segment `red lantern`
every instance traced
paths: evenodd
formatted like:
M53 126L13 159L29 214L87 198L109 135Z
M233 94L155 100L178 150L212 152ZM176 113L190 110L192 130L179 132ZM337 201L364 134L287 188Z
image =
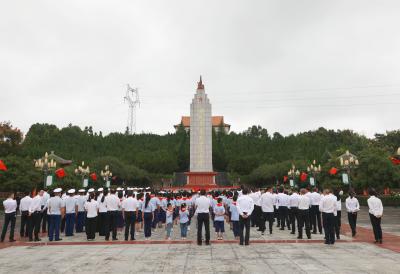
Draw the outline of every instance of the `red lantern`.
M96 173L92 173L91 175L90 173L90 179L93 181L97 181L97 177Z
M307 179L307 174L304 172L302 172L300 176L300 178L301 182L305 182Z
M60 168L56 170L55 173L58 178L60 178L60 179L65 177L66 175L66 173L64 169L62 168Z
M329 171L330 175L336 175L338 171L335 167L332 167Z
M0 170L7 171L7 167L6 166L2 160L0 160Z
M284 176L283 178L283 182L286 183L288 179L288 176Z
M391 162L395 165L400 165L400 158L390 157Z

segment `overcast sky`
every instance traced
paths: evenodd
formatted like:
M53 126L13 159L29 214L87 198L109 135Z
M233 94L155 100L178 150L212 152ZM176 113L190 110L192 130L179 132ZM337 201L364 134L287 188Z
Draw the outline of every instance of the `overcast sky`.
M213 115L223 115L234 131L242 131L254 124L259 124L271 132L278 131L285 135L315 129L321 126L332 129L350 128L367 135L399 128L400 78L400 1L320 1L283 0L203 1L131 1L70 1L23 1L14 0L0 2L0 121L10 121L26 133L32 123L51 123L63 128L70 123L81 126L92 125L95 131L112 132L123 132L127 124L128 107L123 100L127 83L139 88L141 104L137 111L137 132L151 132L161 134L174 131L173 125L179 122L181 115L189 115L191 102L200 73L211 102Z

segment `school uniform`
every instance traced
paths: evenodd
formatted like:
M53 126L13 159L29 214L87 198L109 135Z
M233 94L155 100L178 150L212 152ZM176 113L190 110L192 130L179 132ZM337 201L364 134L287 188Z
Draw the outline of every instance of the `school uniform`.
M146 203L144 200L142 207L143 216L144 228L144 232L145 238L150 238L151 236L152 229L152 225L154 213L155 208L153 208L153 204L149 201L146 207Z
M274 195L270 192L265 192L265 193L261 195L260 201L262 212L262 216L263 220L260 227L260 230L264 233L266 229L266 225L265 222L268 221L269 225L269 233L272 234L272 231L274 219L274 204L275 200Z
M247 195L243 195L238 198L237 203L237 207L240 217L239 215L240 233L240 245L244 245L242 244L249 245L250 231L250 221L251 215L254 209L254 201ZM244 229L246 229L245 237L244 235Z
M84 227L85 223L85 210L84 206L87 200L84 195L77 195L76 197L78 209L76 220L76 226L75 228L77 233L83 232Z
M354 237L356 234L357 213L360 209L360 206L357 198L353 197L347 197L345 203L348 217L348 221L352 231L352 236Z
M48 201L49 217L50 221L49 232L49 241L53 241L53 238L55 241L59 241L62 239L59 237L60 233L61 214L61 210L65 207L65 203L63 199L62 199L58 196L53 196L55 197L51 197Z
M166 235L167 239L170 239L173 226L173 211L171 211L167 210L166 213Z
M302 239L303 237L303 227L305 227L306 234L308 239L311 239L310 222L310 205L311 207L309 195L304 194L306 195L301 195L299 196L298 209L298 239Z
M47 205L50 198L50 194L49 193L45 191L41 197L41 219L39 223L39 226L41 221L42 227L42 233L44 233L49 230L48 214Z
M139 223L141 223L143 221L142 216L143 199L143 198L142 198L138 200L138 214L136 222Z
M291 228L292 229L291 234L295 234L296 226L296 220L298 225L298 212L299 196L301 196L297 193L295 192L289 196L289 217Z
M98 214L99 204L95 199L91 199L90 201L86 201L84 204L84 208L86 212L85 224L85 228L87 237L87 240L93 240L95 239L96 227L96 222Z
M26 196L20 200L20 203L19 207L21 218L20 233L20 237L28 237L31 231L32 219L29 213L29 208L32 201L32 198L28 195Z
M378 242L382 243L382 235L381 222L381 218L383 214L383 207L382 203L380 199L373 195L367 200L367 201L369 209L369 213L371 224L372 225L375 239L376 242Z
M334 228L335 224L335 216L337 216L337 198L333 194L329 194L324 196L321 200L319 205L319 209L322 213L323 222L324 226L325 238L325 244L334 244L335 242L335 232Z
M189 211L186 209L179 211L179 219L181 232L181 236L182 238L186 238L187 236L187 231L189 219Z
M161 198L160 201L159 219L159 223L160 222L164 224L166 221L166 216L167 206L168 202L166 198Z
M248 195L249 197L253 199L254 204L254 208L253 212L251 216L251 226L254 227L260 227L260 225L262 217L262 212L260 204L261 193L258 190L257 192L253 192Z
M159 218L158 217L160 202L159 198L154 196L150 199L150 203L152 204L154 216L153 215L152 228L154 229L156 228L158 221Z
M137 199L130 196L123 201L121 206L123 211L125 223L125 239L127 242L129 233L130 231L130 240L135 240L135 227L136 217L138 212L137 207L138 207L138 203Z
M319 204L322 196L317 192L311 192L309 195L311 201L310 216L311 220L311 224L313 229L312 233L315 234L317 233L317 227L320 234L322 234L322 233L321 212L319 208Z
M16 220L16 216L17 204L16 200L9 198L4 201L3 200L4 212L4 222L1 235L1 242L3 242L5 238L8 227L10 224L10 228L9 241L11 242L15 241L14 238L14 232Z
M105 236L106 234L106 230L107 228L109 223L108 218L107 209L104 195L102 193L97 197L98 207L97 227L98 233L99 231L99 236Z
M107 218L109 222L105 230L105 240L109 241L108 240L112 231L112 240L117 240L117 228L118 216L118 212L120 205L120 200L115 194L111 194L107 196L106 196L104 200L105 201L105 205L107 209Z
M40 227L42 216L43 216L42 211L42 198L43 197L38 194L32 199L28 210L31 216L31 225L29 234L29 238L30 242L33 238L33 232L34 234L35 241L40 241L39 236ZM47 204L46 206L46 217L47 215Z
M75 224L75 218L77 213L76 210L77 204L77 200L76 198L72 196L68 196L65 200L65 206L66 210L65 221L66 222L65 227L65 236L73 236L74 234L73 235Z
M214 208L214 215L215 213L214 222L215 232L219 232L223 233L225 232L224 225L224 219L225 209L222 203L220 204L219 205L218 202ZM223 214L221 215L218 214Z
M203 195L199 197L198 197L195 202L197 217L198 226L197 235L197 244L200 245L202 244L202 230L204 224L205 232L205 241L206 245L208 245L210 240L210 230L209 226L210 218L210 210L211 204L210 199Z
M288 216L289 198L289 197L287 194L283 193L279 193L277 196L277 203L278 211L280 222L281 228L279 229L284 230L285 228L286 223L290 231L290 224Z
M232 228L233 232L235 238L240 236L240 230L239 219L239 215L237 207L237 203L238 202L232 201L229 206L230 216L230 220L232 224Z
M335 229L336 239L340 239L340 235L341 221L341 199L340 199L336 201L337 205L337 215L335 217Z

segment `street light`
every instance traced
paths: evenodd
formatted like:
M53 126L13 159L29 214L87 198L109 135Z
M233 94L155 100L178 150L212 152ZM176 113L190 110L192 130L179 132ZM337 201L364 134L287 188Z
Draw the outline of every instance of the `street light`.
M109 178L112 177L112 173L111 170L110 170L108 165L106 165L104 170L101 170L101 173L100 173L102 177L106 184L106 187L109 187Z
M347 150L344 155L339 156L340 165L342 169L346 171L348 176L349 190L351 190L352 189L351 184L350 173L351 175L351 170L358 168L359 164L358 158Z
M84 165L84 161L83 160L81 166L77 166L79 167L75 169L75 174L82 177L82 181L83 187L85 187L84 182L86 176L90 173L90 169L88 165L87 165L85 169Z
M297 168L297 171L296 168L294 164L293 164L291 169L288 171L288 175L293 181L293 187L296 186L295 177L296 177L300 176L300 172Z
M49 162L48 153L46 152L44 156L44 157L34 160L34 165L37 169L42 171L44 174L44 188L46 188L46 183L48 174L54 169L56 168L57 163L52 159L51 158Z
M309 164L311 165L307 167L307 172L312 175L313 179L314 179L314 183L317 188L319 188L317 180L317 175L322 171L321 166L319 163L317 166L316 160L313 160L312 164Z

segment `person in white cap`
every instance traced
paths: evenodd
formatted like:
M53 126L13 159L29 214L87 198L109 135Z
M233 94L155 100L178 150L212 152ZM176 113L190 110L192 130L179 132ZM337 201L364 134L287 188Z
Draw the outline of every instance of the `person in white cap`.
M79 233L83 232L83 230L85 222L85 210L84 205L87 199L86 199L85 195L85 191L84 189L80 189L75 197L77 201L77 215L75 228L77 233Z
M66 220L65 236L73 236L75 222L76 214L77 216L78 205L77 200L74 196L75 192L75 189L71 189L67 191L68 196L65 199Z
M95 199L94 194L94 192L90 192L88 200L85 202L84 207L87 213L86 220L86 226L85 224L87 239L89 241L91 241L95 239L96 227L96 221L98 213L98 203Z
M54 197L51 197L48 201L48 209L50 222L49 231L49 241L53 241L53 238L55 241L59 241L63 240L59 237L60 232L60 228L61 218L65 213L65 205L64 201L60 197L62 189L61 188L57 188L53 191L54 193Z

